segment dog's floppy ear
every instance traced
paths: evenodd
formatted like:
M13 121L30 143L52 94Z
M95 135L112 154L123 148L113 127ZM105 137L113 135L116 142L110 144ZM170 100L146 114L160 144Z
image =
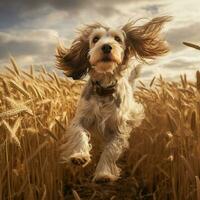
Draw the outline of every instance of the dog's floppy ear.
M79 79L85 75L90 67L90 64L88 60L89 43L87 37L83 35L81 35L73 41L71 47L68 49L60 45L57 48L57 56L56 54L57 62L57 68L63 70L66 76L71 77L76 80L77 79Z
M141 26L137 26L136 27L135 22L131 21L122 27L122 29L125 33L126 34L127 42L126 46L127 46L125 54L127 60L128 59L133 56L134 56L139 60L145 61L147 59L153 59L157 56L163 55L169 51L169 49L165 41L161 38L160 33L160 32L162 28L165 23L171 20L171 17L167 16L163 16L161 17L157 17L152 19L152 20L145 24Z

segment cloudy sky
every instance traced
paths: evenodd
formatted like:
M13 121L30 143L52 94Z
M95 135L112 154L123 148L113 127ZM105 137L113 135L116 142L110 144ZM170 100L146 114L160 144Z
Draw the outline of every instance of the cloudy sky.
M174 17L173 21L166 25L164 32L171 48L171 52L167 55L158 59L149 66L144 66L142 76L145 79L150 79L155 75L160 74L170 79L176 79L180 74L187 73L190 78L194 77L195 70L200 69L200 52L194 49L182 45L183 41L191 42L196 44L200 44L200 1L198 0L117 0L47 0L0 0L0 66L2 67L9 64L9 55L14 56L19 64L25 68L32 64L36 66L44 64L49 67L53 67L55 62L55 49L59 39L64 41L64 44L69 45L75 34L75 29L79 27L83 24L87 24L96 21L102 22L108 25L116 27L125 23L130 19L146 18L149 19L156 16L165 15L170 15Z

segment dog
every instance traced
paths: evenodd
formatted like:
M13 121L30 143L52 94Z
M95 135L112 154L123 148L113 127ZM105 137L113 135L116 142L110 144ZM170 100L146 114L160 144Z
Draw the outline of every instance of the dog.
M81 29L79 29L79 35L72 43L71 48L66 48L61 45L57 47L57 52L56 56L57 62L57 68L63 70L66 76L71 77L75 80L81 79L88 73L89 78L82 92L75 115L69 126L63 143L60 148L61 152L61 162L74 166L80 166L85 167L91 160L91 149L95 148L95 144L91 144L91 137L100 137L102 144L102 150L94 175L93 181L100 182L116 181L120 176L120 169L117 165L116 162L122 154L128 147L128 140L133 129L141 124L145 116L143 105L135 101L133 93L134 91L134 81L137 75L137 70L130 63L130 59L135 59L140 62L146 62L150 59L154 59L168 52L169 48L165 40L161 37L160 33L164 24L172 19L168 16L157 17L142 25L136 25L135 21L130 21L123 26L117 29L113 29L99 23L95 23L90 25L86 25Z

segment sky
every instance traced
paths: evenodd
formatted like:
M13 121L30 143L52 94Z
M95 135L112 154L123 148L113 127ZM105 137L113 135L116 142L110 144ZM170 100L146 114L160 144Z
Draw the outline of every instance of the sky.
M31 65L37 66L44 65L54 70L55 62L55 50L59 40L63 42L68 48L76 35L76 29L80 27L84 24L88 24L94 22L102 22L107 25L115 27L121 26L131 19L136 20L142 18L149 20L157 16L168 15L173 16L173 20L166 25L163 31L163 34L168 42L171 50L168 54L151 62L149 66L144 65L142 69L142 79L148 80L160 74L167 79L174 80L178 78L180 74L186 73L189 79L194 79L196 70L200 69L200 52L194 49L187 47L182 44L183 41L200 44L200 0L110 0L39 0L0 0L0 67L9 66L9 56L12 55L20 66L27 68Z

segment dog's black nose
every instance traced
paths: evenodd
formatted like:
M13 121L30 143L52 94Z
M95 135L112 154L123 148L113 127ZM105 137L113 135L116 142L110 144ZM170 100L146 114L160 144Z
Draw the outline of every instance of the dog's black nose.
M112 48L109 44L104 44L102 47L102 49L103 53L108 54L111 52Z

